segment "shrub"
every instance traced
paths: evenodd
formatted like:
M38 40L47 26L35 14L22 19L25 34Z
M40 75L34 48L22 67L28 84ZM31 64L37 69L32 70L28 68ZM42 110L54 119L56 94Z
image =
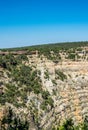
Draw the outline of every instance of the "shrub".
M50 96L49 92L47 91L42 91L42 96L44 100L41 105L41 108L44 109L42 110L47 109L47 105L50 105L52 109L54 101L53 100Z
M62 80L63 82L66 78L67 80L67 77L63 72L59 70L55 70L56 78Z
M44 72L45 76L45 79L49 79L49 75L48 71L46 71Z
M76 60L75 59L76 54L70 53L69 53L67 58L72 60Z
M1 122L1 130L28 130L29 128L29 124L27 120L24 121L15 115L15 113L13 113L11 108L8 109L8 113L6 113L6 116L5 114ZM6 128L6 126L7 126L7 127Z

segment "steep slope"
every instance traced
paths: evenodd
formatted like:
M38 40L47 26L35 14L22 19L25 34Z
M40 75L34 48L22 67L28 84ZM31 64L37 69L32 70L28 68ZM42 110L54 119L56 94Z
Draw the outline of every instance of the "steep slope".
M1 130L8 129L11 127L14 129L18 126L18 129L24 129L26 124L26 129L33 130L51 130L55 126L56 128L61 124L67 119L73 119L73 120L75 124L76 125L83 122L86 116L87 117L88 115L88 59L87 46L79 48L79 47L75 48L75 52L73 48L69 48L67 51L60 49L60 51L54 52L53 50L48 52L49 55L44 55L44 52L41 54L37 51L31 53L31 55L27 50L27 53L22 53L16 55L16 54L10 52L10 54L5 54L0 56L0 111L0 126ZM3 120L3 118L9 119L9 116L11 116L10 121L11 125L9 125L7 120ZM17 121L17 125L15 124Z

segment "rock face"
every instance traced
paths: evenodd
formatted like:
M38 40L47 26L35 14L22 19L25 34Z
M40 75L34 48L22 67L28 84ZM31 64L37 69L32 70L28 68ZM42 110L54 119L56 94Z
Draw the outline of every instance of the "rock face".
M76 126L76 124L81 123L85 117L88 116L88 61L87 61L87 55L84 61L84 59L80 59L80 61L76 60L75 61L72 61L71 59L67 59L64 57L67 56L64 54L63 56L61 52L62 60L59 61L58 63L56 63L50 60L47 59L45 56L42 56L42 58L37 55L33 55L31 58L29 55L27 55L28 60L24 62L23 60L22 63L20 65L15 66L18 70L19 71L19 69L21 65L24 65L32 68L32 71L29 69L26 73L23 72L24 73L24 77L21 76L22 74L20 73L19 77L17 78L15 77L15 81L13 77L13 75L11 75L11 72L12 74L16 75L15 71L18 72L14 69L15 70L13 74L13 68L10 69L9 70L2 68L2 66L0 67L0 76L1 76L0 81L2 84L0 84L0 88L2 89L0 91L1 96L0 97L3 98L3 93L4 93L4 97L6 93L6 96L10 94L10 90L14 91L12 90L11 86L9 86L7 85L8 83L10 84L13 85L12 87L14 87L15 84L15 90L17 90L15 93L15 95L13 91L13 94L10 95L12 96L14 102L12 102L11 98L9 97L9 101L7 97L5 99L4 103L3 103L3 100L0 100L0 102L2 102L0 106L0 120L2 120L2 106L5 106L5 110L7 107L10 107L14 113L18 116L19 116L20 119L23 119L24 121L25 117L25 116L30 125L29 130L41 130L41 129L50 130L52 129L52 126L56 126L57 128L58 124L64 123L63 122L65 119L72 118ZM30 82L27 81L30 81L30 78L32 80L32 77L34 74L36 75L35 79L33 79L33 82L36 83L36 86L31 85L32 87L30 87ZM26 77L26 73L29 73L29 71L31 71L30 74L32 75L28 75L28 80L25 79L25 82L23 82L24 81L24 77ZM39 83L41 84L40 93L39 90L37 86L39 85ZM35 70L37 70L37 75L35 74ZM22 80L20 81L20 77L22 77ZM36 80L36 78L38 76L38 79ZM14 100L14 98L16 98L16 101ZM15 105L15 104L18 103L18 105ZM39 82L37 82L37 80L39 80ZM16 103L13 103L16 102ZM20 83L21 82L21 84ZM2 92L3 91L3 93Z
M50 129L50 125L52 124L56 125L61 122L65 119L71 118L77 123L81 123L84 117L88 115L88 66L88 62L70 62L70 64L67 60L67 62L62 62L62 65L58 65L58 63L56 66L51 63L45 63L46 68L47 68L51 78L48 80L44 79L43 77L44 67L43 69L44 64L41 65L42 72L41 77L43 85L45 90L48 90L52 97L54 101L54 107L44 114L43 115L41 118L42 119L41 126L42 126L46 129ZM55 70L59 70L58 69L62 71L67 77L68 78L63 81L59 80L60 79L55 79ZM52 80L55 80L56 82L56 84L54 84L53 85Z

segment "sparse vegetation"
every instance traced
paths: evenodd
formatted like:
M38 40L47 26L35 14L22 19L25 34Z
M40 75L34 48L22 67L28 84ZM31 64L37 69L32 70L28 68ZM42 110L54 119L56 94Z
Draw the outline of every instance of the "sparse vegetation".
M56 44L42 45L29 47L1 50L9 53L7 54L0 55L0 107L5 108L3 107L10 106L10 108L5 112L4 116L1 116L0 122L0 126L1 130L32 130L31 125L38 129L44 130L48 129L57 130L88 130L88 119L87 104L86 106L87 100L87 82L88 84L86 66L84 67L84 71L79 68L75 69L74 66L71 71L71 65L76 64L80 61L85 60L87 63L88 57L86 46L88 50L88 42L80 42L78 43L68 43ZM69 118L61 124L60 120L61 121L66 119L71 112L72 116L77 118L78 114L80 120L85 122L75 125L73 120ZM19 50L27 52L19 55ZM38 56L36 56L36 49L38 52ZM65 63L66 64L68 68L65 67ZM76 70L79 69L80 73ZM11 53L15 51L15 54ZM77 115L75 115L75 111L76 113ZM79 107L80 104L80 109Z
M1 122L1 130L28 130L29 128L29 122L28 124L27 120L23 121L18 117L16 117L16 114L15 116L11 108L9 108L9 109L6 114L6 116L5 114Z
M88 121L83 120L85 121L84 122L80 124L76 125L74 125L74 123L72 119L70 118L71 119L67 119L62 125L58 126L56 127L58 128L53 127L52 130L87 130L88 128Z

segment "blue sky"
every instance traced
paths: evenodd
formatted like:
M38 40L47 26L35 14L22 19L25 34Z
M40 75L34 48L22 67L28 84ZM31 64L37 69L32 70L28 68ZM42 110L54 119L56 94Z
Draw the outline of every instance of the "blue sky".
M88 1L86 0L3 0L1 1L0 2L0 48L14 47L21 46L26 46L40 44L48 43L74 41L87 41L88 39Z

